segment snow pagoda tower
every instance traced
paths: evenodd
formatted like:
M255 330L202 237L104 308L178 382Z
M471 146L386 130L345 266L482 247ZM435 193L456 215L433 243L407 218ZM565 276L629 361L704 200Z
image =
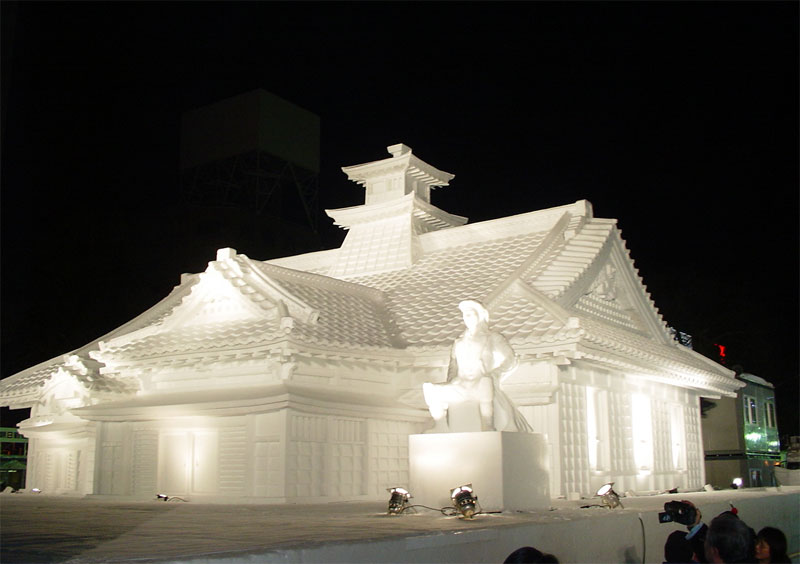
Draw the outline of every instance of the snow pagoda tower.
M701 487L704 482L699 397L733 397L740 384L730 371L674 341L640 280L614 220L594 217L588 201L472 224L430 204L430 190L447 185L454 177L423 162L404 144L389 146L390 158L342 169L365 189L365 204L327 213L349 232L341 248L262 262L223 248L203 273L186 275L167 297L122 327L78 349L0 381L0 404L32 411L19 428L30 441L28 487L58 493L151 497L158 493L205 500L280 502L385 498L387 488L408 483L408 438L433 424L422 398L421 384L445 379L451 343L462 331L460 300L479 299L490 312L492 328L505 336L519 358L519 366L503 385L536 432L544 434L550 451L550 493L591 495L603 483L614 481L619 491Z

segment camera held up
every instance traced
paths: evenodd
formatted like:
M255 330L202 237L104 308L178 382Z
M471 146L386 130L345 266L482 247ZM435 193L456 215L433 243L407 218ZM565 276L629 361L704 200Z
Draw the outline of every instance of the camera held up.
M693 525L697 517L697 509L690 504L679 501L672 501L664 503L664 512L659 513L659 523L674 522L688 526Z

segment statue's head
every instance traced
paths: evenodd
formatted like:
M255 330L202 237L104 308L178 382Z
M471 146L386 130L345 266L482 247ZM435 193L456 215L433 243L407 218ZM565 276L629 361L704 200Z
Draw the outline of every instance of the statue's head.
M475 300L463 300L458 306L461 311L464 318L464 321L468 328L473 329L479 323L483 323L488 324L489 318L489 312L481 303Z

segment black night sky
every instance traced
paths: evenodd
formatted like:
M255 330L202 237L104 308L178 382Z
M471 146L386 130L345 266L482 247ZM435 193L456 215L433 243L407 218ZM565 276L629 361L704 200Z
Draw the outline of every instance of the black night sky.
M126 322L168 294L183 272L201 272L219 247L229 246L263 261L283 254L266 238L185 204L178 191L181 113L260 87L321 116L320 209L362 204L363 190L347 180L340 167L388 157L385 146L403 141L417 156L457 178L432 196L434 205L475 222L589 199L598 217L616 218L642 277L667 324L693 335L698 349L712 356L714 342L726 345L726 362L776 384L781 435L798 433L798 2L323 3L2 2L2 377L79 347ZM337 247L344 235L322 214L321 247Z

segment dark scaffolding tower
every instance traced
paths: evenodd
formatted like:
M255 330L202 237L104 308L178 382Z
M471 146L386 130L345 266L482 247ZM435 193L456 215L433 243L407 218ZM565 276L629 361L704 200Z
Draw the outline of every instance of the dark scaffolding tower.
M270 232L264 238L275 240L280 237L287 241L297 241L297 237L319 248L318 219L318 193L320 121L318 116L264 90L260 89L187 112L182 116L181 133L180 174L181 193L186 203L207 208L233 208L256 214ZM286 247L276 251L311 250Z

